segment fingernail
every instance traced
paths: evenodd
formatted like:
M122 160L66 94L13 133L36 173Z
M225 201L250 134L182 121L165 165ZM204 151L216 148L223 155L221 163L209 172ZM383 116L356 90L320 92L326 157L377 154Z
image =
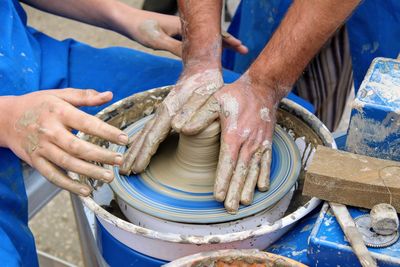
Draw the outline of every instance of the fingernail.
M124 164L123 163L123 157L120 153L119 155L115 156L114 160L115 164L120 165Z
M128 144L129 139L127 135L126 134L122 134L120 135L119 135L118 139L120 143L118 144L123 145L124 145Z
M88 189L89 188L83 187L79 190L81 194L81 195L86 196L90 193L90 190Z
M113 173L110 171L106 171L103 175L105 181L108 182L112 180L113 178Z
M110 92L111 91L106 91L98 94L99 97L103 97L107 96Z

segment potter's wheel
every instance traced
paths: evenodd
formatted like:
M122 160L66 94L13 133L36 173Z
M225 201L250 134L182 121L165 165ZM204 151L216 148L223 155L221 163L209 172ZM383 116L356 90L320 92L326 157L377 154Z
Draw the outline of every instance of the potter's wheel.
M194 179L189 179L170 177L163 177L162 169L156 163L152 165L153 161L157 162L158 153L170 155L171 161L174 154L173 150L177 147L178 135L170 137L170 143L160 146L159 150L152 160L150 167L140 174L133 174L129 176L119 175L118 167L114 167L115 180L110 184L114 192L124 203L140 211L165 220L186 223L221 223L241 219L261 212L271 207L284 197L296 183L301 167L301 158L297 147L292 138L281 127L277 126L275 131L272 148L271 181L270 191L264 192L256 191L253 203L249 206L240 206L239 211L234 215L227 213L222 203L215 201L213 195L213 179L199 183ZM124 130L130 137L140 130L152 116L148 116L134 123ZM116 146L109 148L123 154L127 147ZM167 162L164 167L169 166Z

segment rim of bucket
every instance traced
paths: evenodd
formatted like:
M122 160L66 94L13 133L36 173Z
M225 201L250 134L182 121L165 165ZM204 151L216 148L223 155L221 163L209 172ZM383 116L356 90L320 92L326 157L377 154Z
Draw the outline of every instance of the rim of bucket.
M200 235L184 235L176 233L168 233L160 232L135 225L119 218L105 210L90 197L84 197L80 196L81 200L87 208L93 212L97 216L111 224L123 230L149 238L178 243L193 244L197 245L208 244L226 243L244 240L249 238L261 236L286 227L298 221L310 212L321 203L320 199L314 197L302 206L298 207L295 211L278 220L272 224L268 225L263 225L257 228L233 233L198 236ZM325 125L313 114L298 104L288 99L282 99L280 107L289 112L299 117L318 135L325 146L333 148L337 148L333 137ZM96 116L99 117L109 112L118 108L122 102L135 97L171 88L173 86L164 86L136 94L116 102L108 107L99 112ZM69 176L73 179L79 180L79 175L72 172L68 172ZM82 138L86 135L78 131L77 137Z

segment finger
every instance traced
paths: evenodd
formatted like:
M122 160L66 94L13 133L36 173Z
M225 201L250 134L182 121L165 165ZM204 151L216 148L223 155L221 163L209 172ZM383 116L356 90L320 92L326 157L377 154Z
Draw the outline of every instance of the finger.
M217 165L216 178L214 186L214 197L217 201L221 202L225 200L226 195L233 172L236 165L238 155L240 147L240 143L236 143L228 144L222 140L220 150L219 160Z
M228 212L234 214L238 211L239 207L239 203L241 198L241 194L245 183L245 179L248 173L249 162L252 154L253 154L249 145L248 144L244 144L241 149L239 154L239 158L236 165L235 170L232 177L226 197L225 202L225 207Z
M71 106L66 106L64 113L63 122L68 126L72 128L80 131L90 135L96 136L120 145L126 145L128 142L128 136L122 131L116 127L112 126L96 117L89 115L82 111Z
M182 42L175 39L162 32L162 35L160 39L158 40L157 49L168 51L175 55L179 57L182 57Z
M55 145L51 144L46 146L46 150L40 154L56 165L66 170L75 172L95 179L104 181L104 182L108 183L112 181L114 177L114 175L112 171L93 164L77 158L67 153Z
M168 113L168 109L162 103L157 110L153 127L150 130L145 137L143 144L140 150L141 154L138 154L133 164L132 171L136 173L142 172L148 165L152 156L156 151L162 141L166 138L170 131L171 127L171 118Z
M219 117L219 113L221 109L220 105L217 99L212 96L207 101L193 116L181 129L182 134L192 135L197 134L206 128L215 120Z
M240 199L241 204L246 205L250 205L253 201L254 194L255 188L257 184L258 179L260 170L260 163L262 155L262 151L258 150L253 156L250 162L249 170L247 175L243 189L241 195L241 201Z
M248 48L244 45L243 45L241 41L233 36L227 32L223 31L222 34L223 39L223 43L224 47L227 47L232 49L241 54L247 54L248 52Z
M172 122L172 126L178 133L187 122L191 119L196 112L198 110L202 107L213 93L218 90L219 87L215 84L208 84L203 87L196 90L174 118Z
M35 157L33 160L35 168L45 177L52 183L57 186L79 195L86 196L90 194L91 190L89 186L82 184L77 181L71 179L61 170L53 164L45 159L40 157Z
M131 136L130 135L129 140L127 146L127 147L131 147L137 140L140 135L140 134L142 131L142 129L138 131Z
M270 184L270 169L271 163L272 149L268 148L264 153L261 159L260 173L259 174L257 185L258 189L263 192L269 190Z
M41 128L41 133L49 138L52 143L58 146L65 151L70 154L78 158L88 161L94 161L106 164L115 165L121 165L123 162L123 158L121 154L113 152L99 146L83 140L77 137L68 131L64 129L52 133L44 128Z
M101 92L91 89L80 89L69 88L65 89L51 90L46 90L46 92L56 96L73 105L74 106L95 106L104 104L108 102L113 98L113 94L109 91Z
M155 117L146 123L146 125L140 131L136 133L136 137L131 145L124 155L124 162L122 166L119 171L121 174L126 175L130 175L132 167L132 166L139 152L143 145L145 138L150 130L151 130L153 126L155 121Z

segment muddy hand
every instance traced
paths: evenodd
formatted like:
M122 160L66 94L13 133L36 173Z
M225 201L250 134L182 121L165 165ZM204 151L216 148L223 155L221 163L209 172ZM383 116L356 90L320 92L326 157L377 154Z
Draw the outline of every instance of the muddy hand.
M254 192L256 185L261 192L269 189L269 181L272 137L274 130L277 102L273 96L268 94L267 89L253 86L246 75L234 83L223 87L210 98L182 128L181 132L188 135L195 134L203 130L215 120L219 118L221 122L221 145L214 189L214 197L219 201L223 201L228 212L236 214L240 203L247 205L252 203Z
M93 90L66 89L46 90L21 96L9 97L13 112L7 128L10 138L6 141L6 146L38 171L51 182L58 186L78 194L85 196L89 195L91 191L90 187L73 180L68 177L63 170L71 171L106 182L112 181L114 177L113 172L92 163L94 161L107 164L116 165L122 164L122 155L80 139L71 133L72 128L88 134L102 138L121 145L126 145L128 141L127 135L120 130L98 119L79 110L74 106L92 106L104 104L112 99L112 92L99 93Z
M174 88L156 110L155 115L133 139L132 137L133 142L124 156L124 163L120 170L121 174L139 173L143 171L149 163L152 156L156 151L161 142L167 137L171 129L171 123L175 115L174 123L177 128L179 128L190 119L193 114L205 103L210 96L220 88L223 84L221 73L219 69L205 69L190 73L184 73Z

